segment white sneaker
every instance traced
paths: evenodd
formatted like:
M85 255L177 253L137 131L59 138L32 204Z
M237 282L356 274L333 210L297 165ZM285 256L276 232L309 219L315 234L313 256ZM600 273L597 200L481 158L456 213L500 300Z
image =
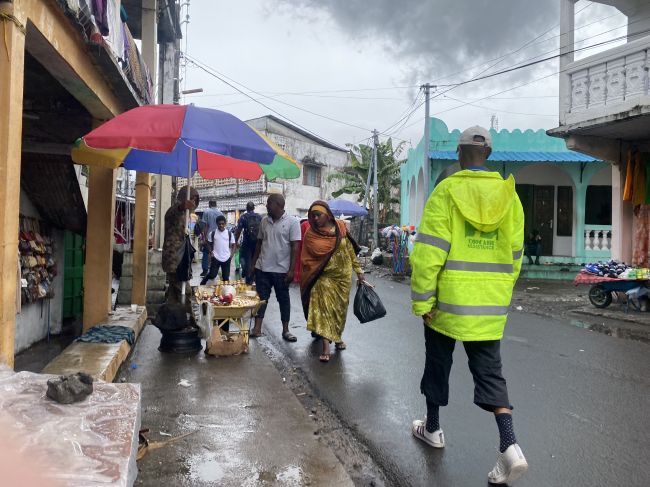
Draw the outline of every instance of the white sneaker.
M496 464L492 471L488 474L488 479L490 483L499 484L510 484L522 476L528 470L528 464L518 444L514 444L507 448L505 452L499 453Z
M426 421L420 420L414 420L412 424L412 435L421 440L431 446L435 448L444 448L445 444L444 435L442 429L438 429L432 433L431 433L426 430Z

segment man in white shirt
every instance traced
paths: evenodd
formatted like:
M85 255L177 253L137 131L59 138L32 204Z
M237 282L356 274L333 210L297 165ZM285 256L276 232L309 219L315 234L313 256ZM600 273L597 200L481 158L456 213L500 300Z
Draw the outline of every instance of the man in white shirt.
M235 239L232 231L226 228L226 219L224 215L221 215L216 218L217 227L214 231L208 234L207 243L210 247L211 260L209 270L206 276L204 276L201 285L205 285L208 281L216 278L220 268L222 275L222 280L227 281L230 277L231 260L234 254L235 246Z
M293 279L296 262L299 257L298 250L301 239L300 223L297 219L288 215L284 210L285 202L284 197L279 194L271 194L267 201L267 208L268 216L261 221L255 254L253 258L252 265L256 272L256 288L261 300L267 302L273 288L280 306L281 318L283 328L282 337L285 341L294 342L298 339L289 332L290 306L289 285ZM255 325L250 336L254 338L262 335L262 324L267 304L263 304L259 309L255 319Z

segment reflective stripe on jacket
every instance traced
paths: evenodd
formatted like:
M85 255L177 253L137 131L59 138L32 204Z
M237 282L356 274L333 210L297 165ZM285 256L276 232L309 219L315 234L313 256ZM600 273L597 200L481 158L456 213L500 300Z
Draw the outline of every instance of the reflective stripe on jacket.
M411 295L413 312L419 316L432 312L433 318L426 323L434 330L461 341L497 340L502 338L513 289L521 268L524 236L524 211L515 190L515 181L511 175L506 181L497 172L480 172L463 170L445 179L434 190L426 204L410 260L412 271Z

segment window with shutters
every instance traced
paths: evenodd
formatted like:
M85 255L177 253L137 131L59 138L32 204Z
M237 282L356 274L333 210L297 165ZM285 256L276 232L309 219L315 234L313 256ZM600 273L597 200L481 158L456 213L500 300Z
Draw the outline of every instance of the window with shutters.
M303 185L311 186L320 187L321 183L321 167L317 166L303 165Z

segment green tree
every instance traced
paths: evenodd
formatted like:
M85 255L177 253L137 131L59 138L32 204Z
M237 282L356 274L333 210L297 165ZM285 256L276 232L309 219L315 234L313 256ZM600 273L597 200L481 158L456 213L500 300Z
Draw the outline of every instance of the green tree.
M400 167L403 162L400 158L404 146L403 142L394 147L391 138L379 144L377 153L379 221L383 223L395 223L399 219L396 210L396 205L400 203L399 194L400 182ZM372 146L362 144L358 145L347 144L351 152L351 163L340 172L328 175L328 181L338 181L342 182L342 187L336 191L332 192L332 197L336 198L344 194L357 195L357 201L362 202L365 196L368 171L371 166L373 150ZM368 199L370 215L374 210L373 187L371 183Z

